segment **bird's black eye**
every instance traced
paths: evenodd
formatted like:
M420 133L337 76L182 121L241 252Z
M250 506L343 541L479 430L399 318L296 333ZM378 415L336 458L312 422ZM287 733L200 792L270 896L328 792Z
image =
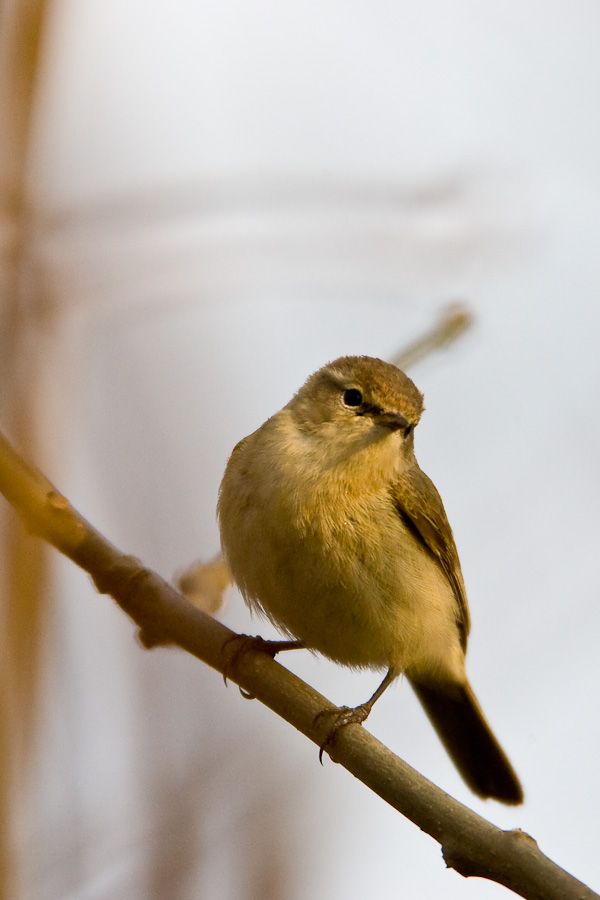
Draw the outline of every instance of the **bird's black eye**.
M343 401L346 406L353 407L358 407L362 403L363 399L362 393L356 389L349 389L344 392L343 397Z
M405 438L409 436L413 429L413 425L409 423L404 430L404 436Z

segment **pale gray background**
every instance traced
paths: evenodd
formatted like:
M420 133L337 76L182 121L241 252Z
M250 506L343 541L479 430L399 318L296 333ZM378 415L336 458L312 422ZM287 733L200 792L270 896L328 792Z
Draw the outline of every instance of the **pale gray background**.
M443 495L461 555L474 621L469 658L471 679L526 788L526 806L516 810L477 801L462 784L406 685L398 684L377 704L368 728L427 776L502 827L523 827L562 865L599 889L598 826L598 601L599 311L600 104L599 7L592 2L346 2L63 0L56 7L40 102L31 191L39 214L38 265L54 288L43 327L31 318L38 349L39 421L49 473L82 511L118 545L168 577L198 556L209 557L219 548L214 512L219 479L232 445L285 403L310 372L341 353L391 356L432 321L446 300L466 297L477 315L477 326L461 343L412 370L428 407L416 438L417 456ZM37 778L25 834L32 847L31 895L38 900L293 898L501 898L505 889L445 871L438 846L329 761L321 769L314 746L194 660L172 650L141 653L128 620L71 565L58 560ZM284 661L337 703L361 702L378 680L299 654ZM222 619L235 628L266 633L232 591Z

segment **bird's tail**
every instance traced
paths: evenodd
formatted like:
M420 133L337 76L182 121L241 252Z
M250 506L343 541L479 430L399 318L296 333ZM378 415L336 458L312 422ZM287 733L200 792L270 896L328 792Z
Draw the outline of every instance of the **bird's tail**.
M507 757L499 744L486 720L472 689L469 684L454 686L451 694L444 693L441 689L411 681L411 685L448 753L464 780L474 793L484 798L493 798L506 804L517 805L523 801L523 789Z

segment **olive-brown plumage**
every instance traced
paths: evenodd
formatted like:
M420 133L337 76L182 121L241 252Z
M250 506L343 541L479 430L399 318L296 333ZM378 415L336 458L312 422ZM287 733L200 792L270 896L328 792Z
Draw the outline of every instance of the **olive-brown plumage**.
M267 616L290 638L344 665L386 670L388 674L371 699L346 720L361 721L395 676L405 673L456 766L475 794L517 804L523 799L520 783L485 719L466 676L464 662L470 623L466 594L456 547L440 496L429 478L420 470L414 455L414 431L423 411L423 397L406 374L384 361L367 357L343 357L316 371L286 406L234 449L221 484L218 511L223 549L234 578L249 606Z

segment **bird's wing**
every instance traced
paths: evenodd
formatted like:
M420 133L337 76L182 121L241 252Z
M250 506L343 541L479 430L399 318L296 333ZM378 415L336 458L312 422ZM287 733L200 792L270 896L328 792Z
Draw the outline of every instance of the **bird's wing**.
M470 619L465 588L458 555L451 528L449 524L441 498L433 483L417 465L399 478L393 488L393 501L398 512L418 540L437 562L451 585L458 604L458 615L457 624L461 632L461 642L465 650L470 627Z

